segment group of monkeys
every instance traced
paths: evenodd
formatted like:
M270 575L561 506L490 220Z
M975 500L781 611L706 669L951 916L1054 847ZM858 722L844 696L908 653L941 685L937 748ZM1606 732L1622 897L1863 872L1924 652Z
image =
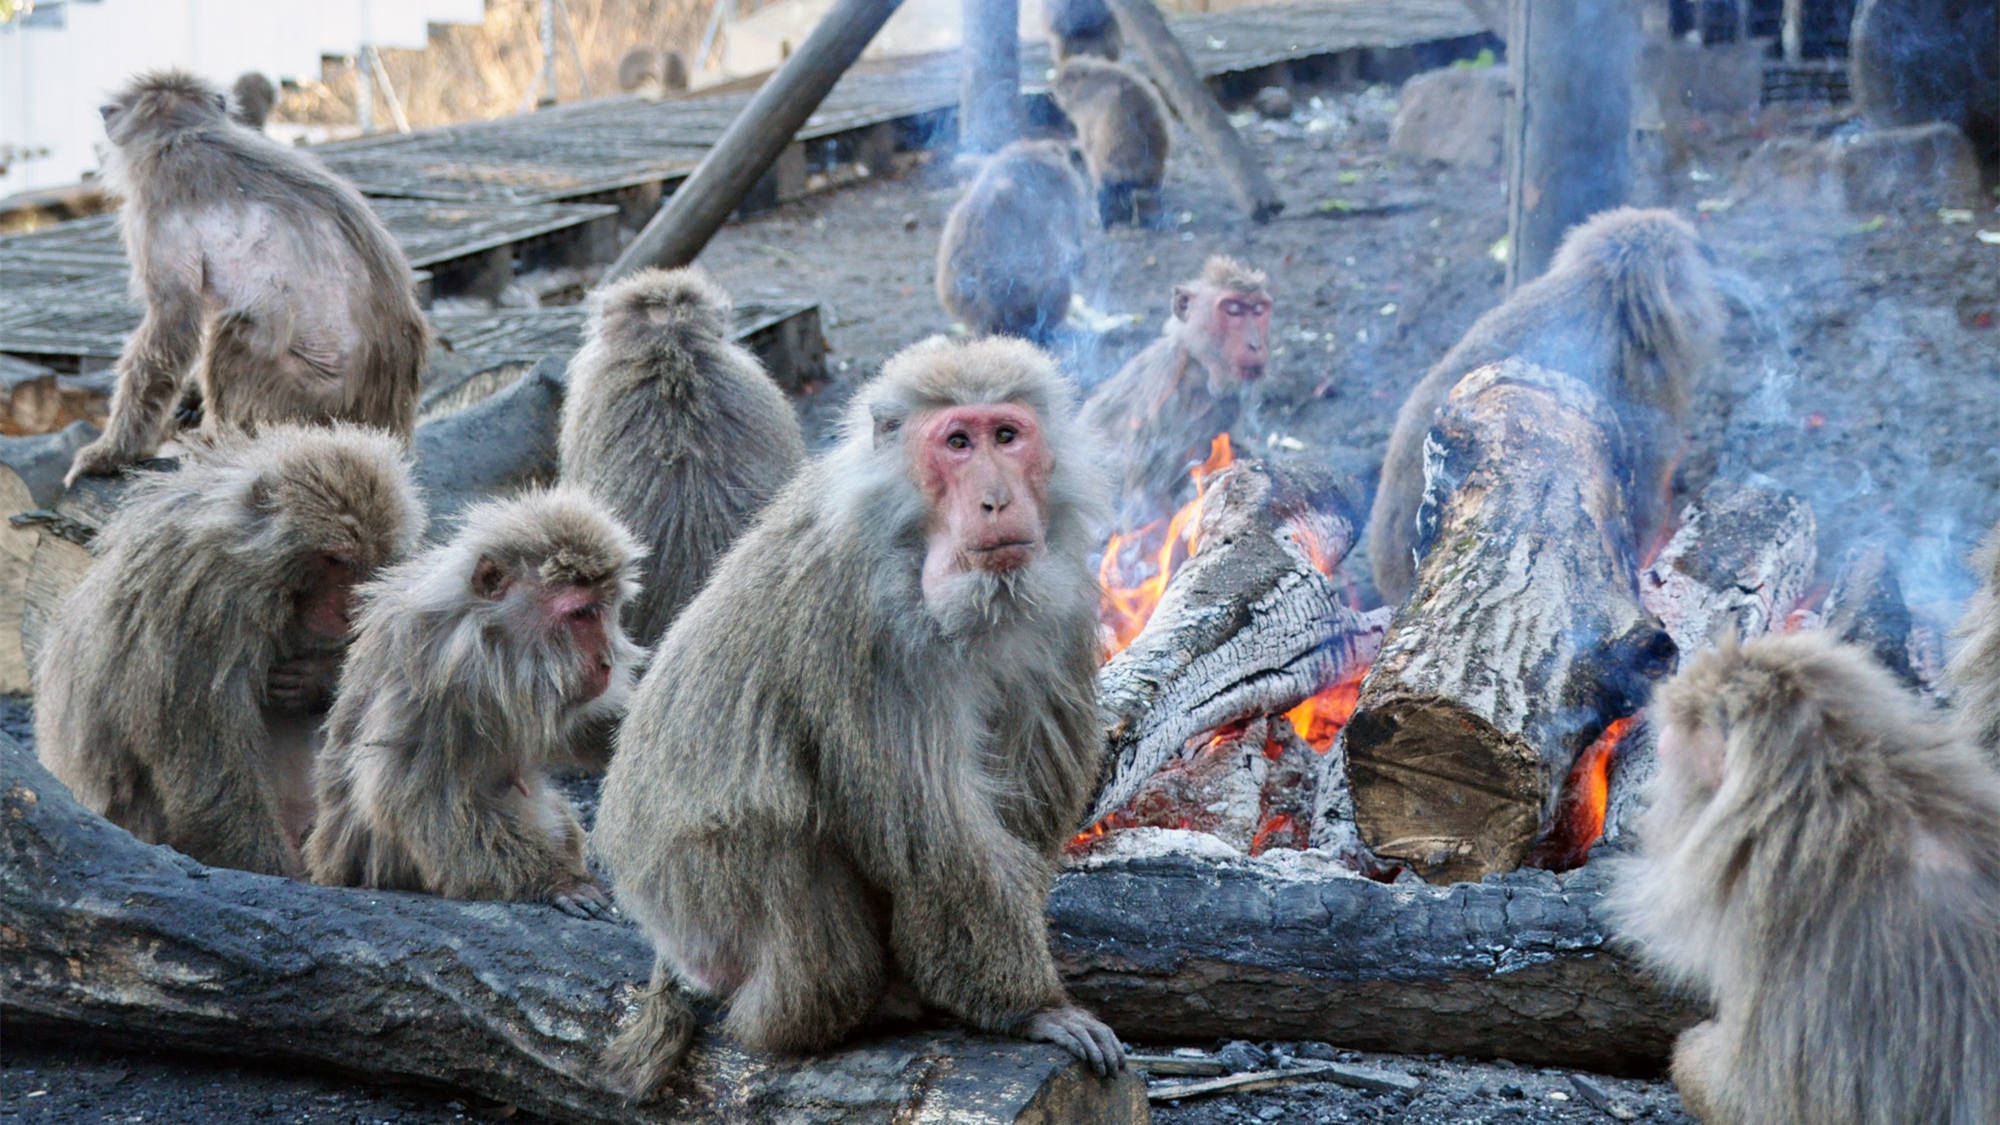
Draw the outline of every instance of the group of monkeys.
M1046 352L1003 334L916 343L857 391L836 445L809 460L791 407L729 331L729 297L696 270L645 271L595 292L587 340L570 365L556 485L472 507L428 543L407 457L427 336L400 253L355 193L312 160L233 123L213 88L174 73L142 77L105 109L144 324L121 357L107 434L79 452L71 475L127 471L174 432L190 451L175 472L140 472L36 661L36 737L41 758L84 802L141 837L213 863L337 884L532 901L603 918L611 903L585 863L586 835L547 771L565 761L606 772L591 847L658 956L636 1011L604 1053L606 1083L641 1098L667 1083L696 1026L694 997L723 1000L727 1032L754 1050L816 1051L871 1023L938 1009L976 1028L1056 1042L1105 1074L1124 1064L1116 1035L1067 998L1049 950L1045 905L1061 845L1076 831L1100 772L1098 586L1088 560L1106 530L1170 511L1211 437L1229 427L1265 369L1272 302L1263 275L1223 256L1173 291L1167 331L1082 404ZM1662 762L1636 856L1621 865L1618 917L1645 957L1716 1008L1676 1046L1674 1077L1707 1122L1992 1122L2000 1116L2000 542L1994 541L1951 676L1958 713L1935 714L1860 652L1814 632L1725 646L1697 657L1653 702ZM1488 313L1417 385L1397 421L1370 522L1370 563L1383 596L1401 598L1422 555L1423 441L1438 402L1472 368L1514 355L1585 381L1624 419L1638 536L1661 522L1695 381L1725 322L1710 256L1689 224L1664 211L1619 209L1575 228L1547 272Z

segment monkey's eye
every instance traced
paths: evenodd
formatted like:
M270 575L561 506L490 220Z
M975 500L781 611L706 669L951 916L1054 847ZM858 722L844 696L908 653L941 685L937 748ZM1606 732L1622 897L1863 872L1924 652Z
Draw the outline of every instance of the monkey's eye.
M996 443L1004 445L1012 443L1017 438L1017 431L1012 426L1001 426L996 429L995 434Z
M972 445L969 435L962 431L955 431L946 438L946 445L953 450L966 450Z
M1225 300L1222 305L1223 312L1229 317L1240 317L1249 311L1248 306L1239 301L1231 300Z
M120 111L120 107L116 104L109 103L99 106L99 112L103 120L107 123L117 116Z

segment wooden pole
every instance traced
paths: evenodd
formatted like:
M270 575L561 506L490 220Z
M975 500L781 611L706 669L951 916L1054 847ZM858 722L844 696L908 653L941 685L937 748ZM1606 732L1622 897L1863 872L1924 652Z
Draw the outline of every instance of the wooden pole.
M1177 116L1208 152L1213 166L1220 171L1232 194L1254 221L1264 222L1282 212L1284 205L1253 153L1236 132L1225 113L1151 0L1108 0L1126 43L1136 52Z
M1631 178L1632 82L1638 36L1635 6L1598 0L1515 0L1508 46L1516 92L1509 114L1509 291L1544 272L1565 232L1590 215L1626 202Z
M959 146L962 152L994 152L1021 135L1023 122L1019 85L1018 0L962 0L963 24L962 72L959 117Z
M763 175L899 5L900 0L839 0L803 43L760 88L733 123L602 278L605 284L648 266L678 267L692 262L754 184Z

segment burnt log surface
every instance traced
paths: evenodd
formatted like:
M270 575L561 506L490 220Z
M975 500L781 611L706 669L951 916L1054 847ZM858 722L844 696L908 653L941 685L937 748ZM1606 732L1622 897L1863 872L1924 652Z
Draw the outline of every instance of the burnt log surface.
M347 1071L465 1089L566 1122L783 1121L827 1123L1076 1121L1108 1124L1146 1121L1144 1090L1134 1072L1105 1082L1055 1046L937 1031L869 1039L824 1056L780 1061L751 1055L709 1032L697 1041L684 1071L661 1099L632 1107L593 1081L594 1059L651 964L646 942L631 926L572 919L538 905L460 902L421 895L322 887L199 864L166 848L145 845L77 804L20 744L0 734L0 843L7 874L0 886L0 1010L11 1028L59 1025L103 1041L337 1066Z
M1579 380L1516 360L1477 369L1456 385L1441 408L1426 447L1427 495L1418 517L1421 557L1416 583L1392 622L1344 733L1349 785L1361 838L1378 856L1408 864L1427 880L1448 883L1516 869L1549 825L1572 761L1611 721L1637 709L1655 679L1672 669L1673 642L1639 603L1624 432L1607 406Z

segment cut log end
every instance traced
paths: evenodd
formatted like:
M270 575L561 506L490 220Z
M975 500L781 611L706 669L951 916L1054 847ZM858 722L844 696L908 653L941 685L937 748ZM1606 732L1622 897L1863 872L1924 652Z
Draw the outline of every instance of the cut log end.
M1398 695L1379 698L1364 712L1357 712L1345 730L1351 754L1349 784L1369 799L1356 805L1356 826L1379 858L1406 863L1429 881L1446 882L1476 879L1489 872L1518 868L1540 826L1542 811L1539 755L1524 739L1501 730L1476 713L1448 698Z

